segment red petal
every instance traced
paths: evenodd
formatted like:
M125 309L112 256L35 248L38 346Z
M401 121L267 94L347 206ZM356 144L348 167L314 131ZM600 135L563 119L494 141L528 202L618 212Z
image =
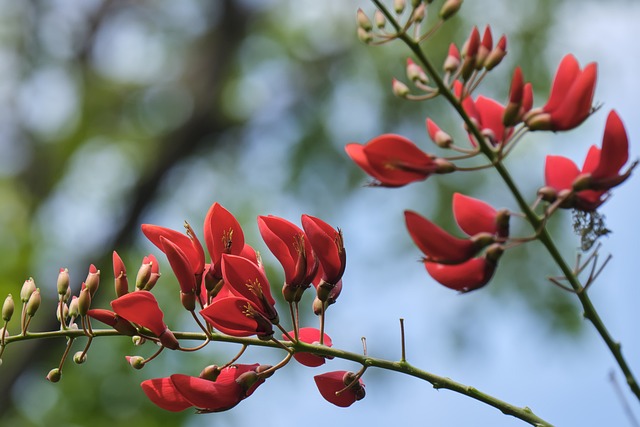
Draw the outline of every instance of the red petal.
M372 176L384 185L391 186L400 186L426 179L435 169L435 165L431 157L422 151L411 141L401 136L392 134L384 134L373 139L364 146L363 153L367 160Z
M522 72L520 67L516 67L514 71L510 88L509 97L509 102L517 104L522 102L523 92L523 77Z
M609 178L617 176L620 170L628 160L628 138L623 124L616 112L613 109L608 116L605 128L599 162L592 172L592 179L598 179Z
M574 55L568 54L562 60L556 73L548 101L542 109L546 112L553 112L564 100L580 71L579 65Z
M256 306L261 307L264 303L261 294L265 297L268 304L274 307L275 301L271 294L269 283L263 271L254 263L248 259L233 255L224 254L222 257L222 272L225 282L233 292L253 302ZM267 307L265 307L264 313L267 311Z
M496 215L497 213L495 209L485 202L456 192L453 197L453 211L455 219L458 225L470 237L482 232L487 232L493 234L497 233Z
M147 224L142 224L141 228L146 237L160 250L164 251L160 238L163 237L178 246L183 252L191 264L193 274L201 274L204 268L204 250L195 235L193 240L187 235L171 229L155 225Z
M573 182L580 172L574 162L565 157L559 156L547 156L545 166L545 179L546 185L550 186L557 191L559 191L572 188Z
M158 378L154 379L146 380L140 384L144 392L151 401L158 406L163 409L174 412L181 411L192 406L194 406L180 394L173 384L170 378Z
M495 270L495 265L481 256L480 258L474 258L461 264L451 265L440 264L426 261L424 266L431 277L446 287L462 292L466 292L477 289L485 285L491 278Z
M237 219L226 209L216 202L210 208L206 216L204 224L204 230L205 242L211 257L212 268L216 275L221 274L220 265L222 254L231 254L238 255L243 249L245 244L243 231Z
M303 228L323 270L324 274L323 278L327 283L335 284L340 280L344 272L346 264L346 254L341 233L325 222L318 218L304 214L301 218Z
M557 109L551 112L552 130L568 130L577 126L587 118L591 110L595 88L597 73L597 67L595 63L589 63L579 75Z
M112 301L111 306L116 313L123 318L131 322L142 326L152 331L156 336L160 336L167 328L163 321L163 315L153 294L147 291L137 291L122 296Z
M481 130L488 129L492 131L495 136L495 141L499 143L506 139L505 130L502 119L504 114L505 107L496 101L492 99L481 96L479 96L475 102L475 106L480 116Z
M196 280L190 263L187 257L180 247L169 240L161 236L160 239L162 245L163 251L166 255L172 269L179 283L182 293L187 294L194 293L197 287Z
M457 263L465 261L475 254L476 250L472 241L454 237L427 219L412 211L407 210L405 213L406 226L414 242L430 261L436 262Z
M321 394L326 400L335 405L341 407L348 407L356 401L356 397L355 392L351 389L346 389L339 394L335 394L344 389L346 386L343 379L347 371L334 371L315 376L314 377L317 387ZM359 383L363 386L361 379Z
M294 354L294 358L300 363L305 366L312 367L317 367L323 365L325 362L325 357L312 354L313 353L300 352ZM306 327L299 329L299 335L298 337L300 341L310 344L318 344L320 340L320 331L316 328ZM324 334L324 345L331 347L332 343L331 338L326 334ZM293 336L294 332L290 330L289 335ZM288 340L288 338L283 334L283 339Z
M208 412L218 412L230 409L238 404L242 399L244 394L241 386L234 381L228 382L224 382L212 381L196 377L179 374L175 374L170 377L171 381L178 392L193 405Z
M125 274L126 276L126 271L125 266L122 260L115 250L114 252L113 250L112 258L114 275L114 278L118 278L121 274Z
M254 318L247 314L247 310L261 312L258 308L248 300L244 298L233 296L214 300L212 304L200 311L205 320L217 329L224 333L232 336L243 337L254 335L271 335L273 330L269 330L264 323L260 323Z

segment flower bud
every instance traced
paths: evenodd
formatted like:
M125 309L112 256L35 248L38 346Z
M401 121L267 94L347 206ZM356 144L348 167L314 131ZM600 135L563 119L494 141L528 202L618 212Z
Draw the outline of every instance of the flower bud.
M203 369L199 375L200 378L206 379L212 381L216 381L221 371L219 367L215 365L209 365Z
M421 67L414 62L411 58L407 58L406 73L409 80L414 81L418 81L422 83L428 83L428 77Z
M99 286L100 276L100 270L96 269L95 265L91 264L89 270L85 283L85 285L89 290L92 298L95 294Z
M57 283L57 291L60 296L65 296L69 288L69 281L70 283L68 268L60 268Z
M79 351L74 354L73 359L74 363L78 364L82 364L87 361L87 356L85 352L81 351Z
M377 28L382 29L386 26L386 18L383 13L379 10L376 10L374 14L374 18L375 24Z
M57 383L60 379L61 377L61 373L60 369L56 368L55 368L51 370L50 370L46 377L47 380L53 383Z
M130 366L137 370L139 370L143 368L145 364L144 359L143 357L139 356L125 356L126 359Z
M78 297L74 295L71 300L70 304L69 305L69 310L68 315L71 317L78 317L79 315Z
M407 95L409 95L409 88L403 83L394 78L392 82L392 90L394 95L401 98L406 98Z
M55 310L57 321L61 322L69 316L69 308L67 304L66 303L62 303L63 305L62 310L62 314L63 318L61 320L60 314L60 310L59 305L57 305Z
M446 20L456 14L460 8L464 0L446 0L439 12L439 15L442 20Z
M91 304L91 294L90 289L86 287L81 290L80 295L77 300L78 302L78 312L80 316L85 316L90 308Z
M128 281L125 266L122 260L115 250L114 252L113 250L112 259L114 275L114 282L115 292L117 297L123 296L129 292L128 287Z
M426 7L423 3L420 3L415 9L412 17L414 22L418 22L418 23L423 21L425 17L425 13Z
M454 43L451 43L449 47L448 54L444 62L443 67L444 72L450 72L452 73L456 71L460 65L460 53L457 47Z
M489 71L496 67L502 60L506 55L506 47L507 41L505 35L502 35L498 42L496 46L489 54L486 59L484 63L484 68Z
M36 290L36 286L33 278L29 277L24 283L21 289L20 296L22 302L24 303L28 302L32 293Z
M406 1L404 0L394 0L393 7L394 9L397 14L401 14L404 10L406 5Z
M39 289L36 289L35 291L31 293L31 296L30 296L26 306L26 312L27 316L32 317L34 316L38 309L41 303L41 298Z
M359 40L366 44L370 43L373 39L373 36L371 32L367 31L360 27L358 27L357 30L357 36Z
M6 322L10 321L14 311L15 307L15 305L11 294L9 294L6 298L3 304L2 311L2 319Z
M151 275L151 270L152 266L150 261L149 261L148 257L144 257L141 265L138 271L136 278L136 288L140 290L144 289Z
M436 169L434 173L439 174L446 174L451 173L457 170L456 165L451 162L447 160L440 158L436 158L435 157L434 162L436 166Z
M134 335L132 338L132 343L136 346L140 346L147 342L145 338L138 335Z
M367 16L362 9L358 9L357 12L357 23L358 27L368 32L372 30L372 26L371 22Z

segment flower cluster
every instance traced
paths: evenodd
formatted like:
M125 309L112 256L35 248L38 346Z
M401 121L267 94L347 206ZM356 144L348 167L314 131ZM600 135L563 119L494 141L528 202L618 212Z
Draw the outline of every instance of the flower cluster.
M394 78L392 86L396 95L411 100L429 99L443 93L460 108L470 143L468 147L456 145L450 133L444 131L430 118L426 118L426 129L431 140L442 149L456 151L457 156L443 157L425 152L409 139L396 134L382 134L364 144L350 143L345 149L350 158L374 180L373 186L398 187L427 179L432 175L476 170L500 164L527 132L541 130L566 131L577 127L595 111L593 103L597 74L597 64L591 63L581 68L574 55L566 55L558 67L548 100L543 107L533 108L533 85L525 81L520 66L514 69L506 105L485 96L471 97L482 78L498 64L506 54L506 39L503 35L494 48L491 28L487 26L482 37L475 26L461 49L452 43L443 65L443 77L438 84L430 86L430 78L440 77L428 75L413 58L407 59L406 76L423 95L412 93L408 86ZM467 237L461 238L452 235L416 212L405 210L406 227L415 244L424 254L423 261L427 271L436 281L449 288L462 292L467 292L484 286L493 276L500 258L508 248L537 238L509 236L509 219L512 213L505 209L496 210L485 202L457 193L453 198L454 219ZM536 220L543 224L560 207L593 213L609 196L609 190L627 180L637 162L621 172L628 159L628 142L625 127L615 111L611 111L607 120L601 149L592 145L581 170L569 159L559 156L547 156L544 174L546 184L539 189L537 202L531 207L531 212L543 201L549 203ZM491 161L488 165L466 167L461 162L482 154ZM447 2L456 11L460 2ZM408 24L420 22L413 16ZM359 20L362 29L364 20L360 15ZM384 28L385 21L380 21L379 28ZM376 35L369 29L372 38Z
M284 271L283 299L290 305L293 330L287 332L280 324L280 318L259 253L245 241L243 231L237 219L220 204L214 203L207 213L203 229L206 250L189 224L185 223L185 233L157 225L143 224L142 229L145 236L164 253L179 285L180 303L193 317L210 340L217 333L239 338L253 336L263 341L270 341L287 351L287 356L279 366L235 364L237 357L222 367L206 367L198 377L179 374L144 381L140 386L152 402L165 410L178 411L193 407L199 412L216 412L230 409L247 397L270 376L294 357L301 365L319 367L332 357L297 350L296 344L307 344L331 347L332 340L324 331L324 319L328 306L335 303L341 291L346 258L342 232L316 217L304 214L301 219L302 228L282 218L274 216L258 216L258 227L265 243L281 264ZM125 264L115 251L113 257L116 298L111 303L112 311L104 309L89 309L92 297L99 284L99 273L93 265L78 300L80 317L86 315L136 339L139 344L149 339L161 346L157 354L147 359L137 356L125 357L132 367L140 369L163 349L191 351L196 350L182 347L179 340L164 322L164 315L152 291L160 276L157 259L152 255L145 257L137 274L134 291L130 293ZM317 291L312 309L321 319L321 329L299 326L299 303L305 290L313 285ZM343 383L339 398L328 397L329 402L348 407L347 400L364 397L364 392L359 373L349 377L356 385ZM333 384L316 380L321 394L326 397ZM274 339L274 327L283 331L283 341ZM326 373L319 378L333 378L334 373Z

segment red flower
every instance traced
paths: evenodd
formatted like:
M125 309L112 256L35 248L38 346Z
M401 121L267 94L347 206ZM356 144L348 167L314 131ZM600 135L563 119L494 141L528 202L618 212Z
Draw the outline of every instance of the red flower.
M205 218L204 229L205 242L211 258L211 262L210 273L217 279L222 278L221 265L222 254L227 254L240 255L244 248L245 244L243 231L237 219L227 210L223 206L216 202L210 208Z
M287 220L274 216L258 216L258 226L263 239L271 251L282 265L285 273L285 282L282 291L286 301L290 302L299 301L302 296L302 292L309 287L315 275L318 266L318 262L311 245L303 230Z
M189 312L195 310L195 305L198 289L197 276L193 274L192 267L185 253L181 250L179 246L161 236L160 241L164 252L178 281L181 291L181 301L183 305ZM200 279L202 276L202 272L198 276Z
M581 71L575 56L569 54L563 58L556 73L548 101L543 107L530 111L525 121L530 130L551 130L556 131L574 129L587 118L591 112L597 74L597 66L594 62L589 64Z
M144 224L141 227L144 234L161 251L166 252L163 244L161 238L165 239L180 249L188 260L193 276L200 276L204 269L205 260L203 247L195 234L189 225L185 223L187 235L174 230L156 225Z
M177 349L179 344L172 332L167 327L163 320L163 314L158 305L157 301L151 292L142 290L124 295L112 301L111 305L115 313L119 316L131 322L148 329L159 338L162 345L171 349Z
M430 221L411 211L405 211L405 218L408 231L415 243L425 255L423 262L429 274L442 285L459 291L466 292L483 286L491 279L503 250L499 244L491 244L509 236L509 212L505 210L497 210L482 201L456 193L453 199L454 216L460 228L471 237L467 239L461 239L451 235ZM484 254L476 255L485 248Z
M215 328L228 335L239 337L244 337L253 335L257 335L259 339L270 339L273 335L272 323L261 309L248 299L236 296L218 297L211 304L199 312L205 319L205 320Z
M278 321L278 315L275 309L275 301L271 294L269 283L263 270L250 260L239 256L224 254L222 256L222 273L225 284L233 294L248 300L252 302L271 321L276 325Z
M628 140L624 126L616 112L612 110L607 118L601 150L591 145L581 171L570 159L560 156L547 156L545 167L545 184L554 190L554 195L546 200L553 201L561 191L575 191L573 195L563 203L562 207L579 209L585 211L592 211L598 208L606 199L607 191L623 182L630 176L631 170L635 167L636 162L621 175L620 170L628 160Z
M294 358L300 363L305 366L312 367L322 366L325 362L325 357L305 352L299 352L294 354ZM307 327L299 329L298 339L302 342L310 344L319 344L320 340L320 331L316 328ZM324 334L323 344L329 347L333 346L331 339L327 334ZM283 334L283 339L288 340L287 336ZM293 336L294 331L290 331L289 335ZM328 359L334 359L330 355Z
M252 365L233 365L221 370L215 381L179 374L174 374L167 378L159 378L147 380L141 383L142 390L152 402L163 409L176 412L194 406L202 413L207 412L221 412L232 408L245 398L251 395L256 388L265 381L257 373L262 367L258 364Z
M432 262L455 264L463 262L471 258L483 247L491 242L484 239L479 241L475 241L471 239L462 239L453 236L427 219L412 211L407 210L405 213L405 220L407 229L415 244L425 255L425 260Z
M512 80L509 95L509 101L503 115L502 121L505 126L514 126L522 121L524 116L532 108L533 98L532 86L531 83L524 84L521 68L516 66Z
M436 162L435 157L423 152L411 141L401 136L393 134L383 134L363 145L355 143L347 144L345 148L346 152L356 164L377 181L377 185L389 187L397 187L428 178L432 173L446 173L442 167Z
M318 218L304 214L301 219L302 225L315 254L323 271L322 280L333 285L335 285L341 278L345 270L346 264L346 252L341 231L331 226Z
M462 105L465 111L474 122L485 138L494 146L504 143L510 137L513 132L512 128L505 128L503 122L503 118L506 108L496 101L480 95L474 102L470 96L466 96L462 101ZM463 88L461 82L457 81L454 84L454 92L458 98L461 98ZM472 134L468 134L473 146L477 145L477 141Z
M360 378L354 382L355 374L345 371L335 371L315 376L314 379L321 394L328 402L340 407L348 407L356 401L362 399L365 395L364 384Z

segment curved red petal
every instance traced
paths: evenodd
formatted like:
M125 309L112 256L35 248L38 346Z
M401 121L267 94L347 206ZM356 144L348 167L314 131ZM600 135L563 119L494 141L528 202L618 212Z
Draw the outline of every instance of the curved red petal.
M549 98L543 109L546 112L552 112L562 103L572 86L576 78L580 72L579 63L573 55L569 54L562 58L562 60L555 75Z
M304 214L301 218L302 225L311 246L318 259L324 273L323 278L327 283L335 284L340 280L344 272L346 265L346 252L344 246L341 232L319 218Z
M547 156L545 164L545 179L546 185L551 187L558 191L572 188L573 182L580 172L574 162L567 158L562 156Z
M353 389L345 389L344 376L348 373L345 371L334 371L314 376L314 380L318 389L325 400L339 407L348 407L356 401L356 395ZM365 386L360 379L360 386ZM339 395L335 393L340 392Z
M260 311L255 305L245 298L233 296L214 300L211 304L199 312L207 322L220 331L228 335L240 337L244 337L254 335L268 335L272 334L271 326L257 320L251 314Z
M192 269L192 267L187 257L180 247L169 240L161 236L160 241L162 245L163 251L166 255L172 269L179 283L182 293L186 294L195 293L197 286L196 279Z
M187 235L168 228L150 224L142 224L141 228L144 235L159 249L164 252L163 246L161 241L161 237L166 239L179 247L188 259L192 269L192 274L201 274L204 267L204 251L198 239L194 236L193 240Z
M436 262L457 263L462 262L473 256L476 250L472 241L455 237L451 235L427 219L412 211L407 210L405 213L405 220L408 231L414 242L430 261Z
M182 395L176 388L170 378L157 378L143 381L141 384L143 391L152 402L161 408L169 411L176 412L192 407L193 405L186 399Z
M569 130L579 125L587 118L591 111L597 75L597 65L590 62L578 76L567 94L555 110L551 112L551 122L553 130Z
M236 255L240 254L243 249L245 244L244 233L237 219L227 210L223 206L216 202L210 208L205 218L203 231L206 245L211 258L212 269L216 275L220 275L220 265L222 254L232 254Z
M603 137L602 149L600 153L600 158L598 164L591 173L593 179L600 179L613 177L617 176L620 170L628 160L628 140L625 128L621 120L616 112L613 109L609 114L607 120Z
M270 307L275 305L275 301L271 294L270 286L264 271L251 261L245 258L234 255L223 254L222 259L222 274L225 282L233 292L255 303L259 307L264 306L263 295ZM266 306L264 311L267 312Z
M502 142L509 135L505 135L505 128L503 122L503 118L505 107L493 99L482 96L479 96L475 102L476 108L480 116L481 130L490 129L494 135L496 142Z
M317 367L323 365L325 362L325 357L304 352L294 353L294 358L300 363L305 366L312 367ZM310 344L318 344L320 340L320 332L317 328L305 327L299 329L299 333L298 337L300 341ZM333 346L331 339L325 332L324 337L323 344L329 347ZM290 331L288 335L292 336L294 335L294 331ZM283 334L283 339L288 340L287 336Z
M238 404L242 399L244 394L241 386L234 381L228 382L224 382L212 381L196 377L179 374L173 374L170 378L176 390L187 400L194 406L207 412L218 412L230 409Z
M453 197L453 211L455 219L459 227L469 236L473 236L479 233L485 232L493 234L497 233L496 215L497 211L491 206L485 202L456 192Z
M481 256L480 258L474 258L463 263L454 265L448 265L435 263L426 261L424 264L427 271L431 277L446 287L462 292L466 292L477 289L488 283L492 276L495 270L495 265Z
M112 301L111 305L116 314L129 321L142 326L152 331L156 336L160 336L167 328L163 321L163 314L158 305L157 301L151 292L143 290L126 294Z

